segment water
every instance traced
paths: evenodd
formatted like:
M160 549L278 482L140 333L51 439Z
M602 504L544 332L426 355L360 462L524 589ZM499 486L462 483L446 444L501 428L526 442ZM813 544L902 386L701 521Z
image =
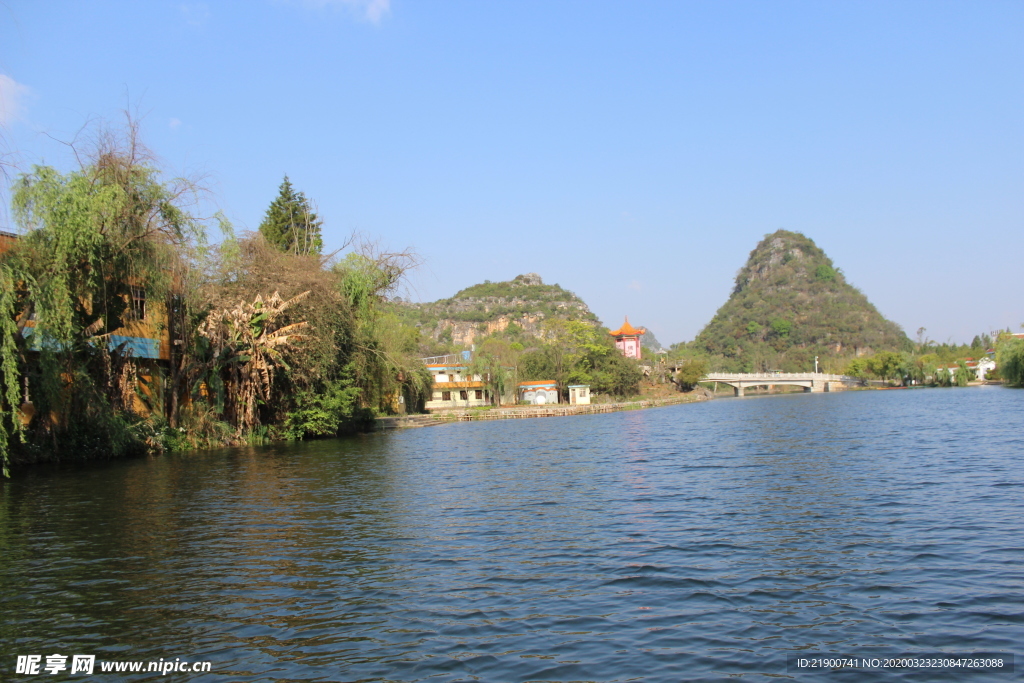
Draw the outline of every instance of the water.
M171 680L414 681L654 681L792 678L807 680L1014 680L1017 672L787 673L787 654L814 652L877 656L907 652L1016 652L1024 638L1024 391L992 388L810 394L726 400L617 414L460 424L271 448L229 450L60 469L38 469L3 485L0 514L0 679L13 679L16 654L93 653L100 660L210 660L213 672Z

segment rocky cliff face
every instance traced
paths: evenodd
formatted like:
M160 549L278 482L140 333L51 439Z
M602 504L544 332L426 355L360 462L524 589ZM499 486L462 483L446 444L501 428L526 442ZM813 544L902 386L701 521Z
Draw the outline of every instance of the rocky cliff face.
M402 303L406 317L435 339L466 345L471 345L481 338L496 332L512 333L540 339L545 337L544 321L554 318L584 320L597 324L597 319L586 304L573 293L556 285L546 285L536 272L518 276L511 281L495 283L487 282L464 289L451 298L429 303Z
M910 343L899 326L883 317L861 292L847 282L843 274L813 241L801 234L781 230L764 238L751 253L746 264L738 272L732 294L694 341L694 345L722 359L723 369L750 371L773 370L795 371L813 369L815 355L822 361L904 348Z

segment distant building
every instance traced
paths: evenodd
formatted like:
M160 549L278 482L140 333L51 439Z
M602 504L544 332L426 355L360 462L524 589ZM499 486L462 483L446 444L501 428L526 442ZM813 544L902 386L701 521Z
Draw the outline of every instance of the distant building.
M616 346L622 353L625 357L630 358L641 359L641 344L640 339L647 330L644 328L634 328L629 322L627 316L623 325L617 330L609 332L615 339Z
M589 385L571 385L568 387L569 391L569 401L570 405L589 405L591 402L591 395Z
M971 358L965 359L965 364L968 370L974 374L977 380L985 380L988 373L995 369L996 365L995 361L987 357L979 360ZM938 371L947 370L952 377L960 365L956 363L947 365L939 366Z
M490 392L486 389L483 377L478 374L474 374L463 364L454 362L425 365L433 377L432 394L424 407L428 410L466 408L489 405L491 401Z
M521 382L518 386L520 401L534 405L556 404L559 403L559 395L557 382L549 380Z

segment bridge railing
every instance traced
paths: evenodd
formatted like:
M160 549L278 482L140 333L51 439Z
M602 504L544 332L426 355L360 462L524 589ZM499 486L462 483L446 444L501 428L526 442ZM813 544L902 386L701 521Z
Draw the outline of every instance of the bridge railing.
M788 380L807 381L811 380L818 381L830 381L859 382L859 379L847 376L821 373L782 373L770 372L766 373L708 373L702 381L716 381L735 380L739 381L768 380L784 381Z

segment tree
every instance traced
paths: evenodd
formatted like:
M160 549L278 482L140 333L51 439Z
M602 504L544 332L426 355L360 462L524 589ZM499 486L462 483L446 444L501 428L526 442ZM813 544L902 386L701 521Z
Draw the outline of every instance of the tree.
M849 361L844 372L845 375L857 378L863 378L868 370L868 364L866 359L858 358L854 358Z
M934 369L929 367L921 358L915 359L906 353L904 356L904 365L902 371L905 378L916 384L923 384L928 376L934 372Z
M130 120L124 137L105 133L80 169L66 174L41 165L18 179L13 192L14 217L26 234L0 263L0 314L4 328L0 337L0 372L6 398L0 418L0 459L7 460L7 439L19 402L10 400L11 383L28 376L37 415L52 416L31 422L29 436L38 447L47 441L52 452L85 455L90 451L105 451L108 455L126 452L139 444L129 432L138 380L135 361L125 343L115 344L111 335L133 322L139 313L133 306L133 290L144 291L147 298L159 301L181 287L185 260L203 240L203 226L185 210L183 201L194 188L185 181L163 182L149 155L137 140L137 128ZM28 322L33 321L32 334L27 334Z
M771 321L770 325L773 332L780 338L788 338L792 328L792 324L790 321L780 318L776 318Z
M502 403L502 397L514 389L518 374L518 362L522 345L494 337L482 341L473 357L470 367L471 373L481 375L490 393L492 404L500 407Z
M997 366L1001 375L1009 385L1024 387L1024 339L1015 338L1009 335L1002 335L997 347Z
M707 362L702 359L689 359L682 362L676 375L672 380L678 386L681 391L691 391L707 373Z
M901 370L903 366L903 358L899 353L885 351L877 354L868 360L867 365L868 371L884 380L900 376Z
M270 244L287 253L304 254L321 254L323 246L321 232L322 221L313 211L309 201L303 193L295 191L286 174L276 197L270 205L258 230Z
M954 382L959 387L967 386L970 381L974 378L974 373L966 366L966 362L962 360L957 362L957 368L954 374Z
M304 336L299 332L309 326L306 321L282 325L280 321L285 310L309 295L308 291L286 301L282 300L276 291L266 302L259 294L253 303L242 302L230 309L212 311L197 331L205 341L210 371L203 377L214 394L219 408L236 429L236 435L240 436L260 425L259 406L270 399L275 373L281 366L287 368L286 351Z
M815 271L815 277L818 281L829 282L836 280L836 270L831 266L827 264L820 264Z
M926 340L925 334L927 330L923 326L918 328L917 333L917 345L919 349L927 343Z
M246 440L255 431L260 437L296 439L332 435L366 426L373 414L418 409L429 394L432 379L419 360L419 336L416 329L402 324L385 301L417 259L410 253L383 253L371 244L360 244L342 260L334 261L321 256L282 252L269 244L261 235L252 235L223 246L205 298L214 311L234 310L238 301L250 302L260 293L265 303L274 291L283 299L295 299L294 304L281 309L271 329L264 327L263 336L295 323L308 322L301 330L301 344L281 346L280 363L274 358L268 402L266 386L242 387L228 371L235 367L243 378L248 361L233 356L256 358L244 348L259 341L256 328L252 339L237 325L220 365L219 377L233 380L222 384L238 396L257 387L262 393L256 420L239 421L232 399L213 407L212 413L231 423L228 441ZM208 340L200 335L195 353L198 359L210 359ZM220 388L210 393L216 399ZM253 321L265 326L268 320ZM192 396L193 404L202 397Z

